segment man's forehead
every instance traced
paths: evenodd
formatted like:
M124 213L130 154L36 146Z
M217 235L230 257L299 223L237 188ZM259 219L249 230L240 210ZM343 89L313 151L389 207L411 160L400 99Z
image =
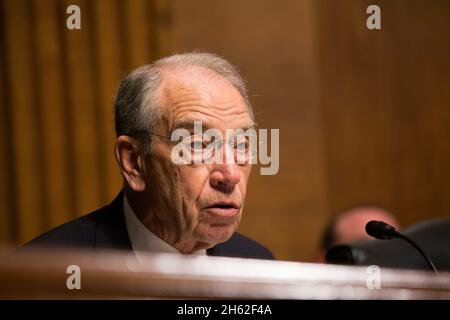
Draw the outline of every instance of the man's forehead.
M184 89L186 90L201 87L212 87L222 85L231 85L228 80L214 71L201 66L185 66L183 67L168 67L161 70L163 78L162 86L165 92L170 93L174 90Z
M227 126L231 128L250 128L255 126L248 107L240 93L229 81L216 74L215 75L202 70L194 70L189 69L185 70L168 72L162 83L161 105L164 118L168 123L169 127L173 129L180 128L192 129L194 126L194 121L202 121L202 126L206 129Z

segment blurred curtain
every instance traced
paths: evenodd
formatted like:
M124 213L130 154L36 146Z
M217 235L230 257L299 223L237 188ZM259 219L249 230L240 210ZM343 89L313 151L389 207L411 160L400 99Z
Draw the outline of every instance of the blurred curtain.
M0 182L0 243L22 243L48 229L108 203L121 188L121 179L113 153L114 137L113 108L114 94L119 80L126 70L149 62L163 53L166 40L165 29L167 25L167 1L125 0L68 1L54 0L1 0L0 6L0 141L2 152L0 163L2 174ZM81 10L81 30L68 30L66 26L67 6L77 4Z

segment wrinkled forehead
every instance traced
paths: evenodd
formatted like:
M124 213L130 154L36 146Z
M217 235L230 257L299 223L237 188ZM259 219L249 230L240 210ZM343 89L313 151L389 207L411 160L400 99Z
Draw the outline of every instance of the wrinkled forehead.
M172 130L183 127L189 129L194 126L194 121L201 121L204 128L232 129L253 127L255 124L249 111L248 107L239 91L226 79L217 74L213 71L203 68L197 67L190 67L180 70L169 70L164 72L163 81L160 88L160 103L162 115L162 119L168 130Z

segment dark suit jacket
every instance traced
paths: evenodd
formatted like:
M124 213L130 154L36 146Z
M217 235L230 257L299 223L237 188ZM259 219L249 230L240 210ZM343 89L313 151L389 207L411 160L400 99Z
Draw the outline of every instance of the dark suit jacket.
M68 247L90 249L94 250L99 249L132 250L130 239L128 234L124 217L123 206L123 193L121 192L112 203L100 209L75 220L62 225L43 234L34 239L25 245L26 248L37 247ZM234 235L227 241L207 250L207 254L213 256L220 256L250 258L261 259L274 259L273 255L268 249L256 242L235 232Z

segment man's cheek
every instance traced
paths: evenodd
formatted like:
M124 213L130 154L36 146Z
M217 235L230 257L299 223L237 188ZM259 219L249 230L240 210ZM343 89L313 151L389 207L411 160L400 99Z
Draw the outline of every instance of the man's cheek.
M202 193L204 187L207 182L208 176L208 171L204 168L200 167L196 168L185 166L181 166L180 171L181 182L183 187L183 192L190 201L195 205L199 198Z

